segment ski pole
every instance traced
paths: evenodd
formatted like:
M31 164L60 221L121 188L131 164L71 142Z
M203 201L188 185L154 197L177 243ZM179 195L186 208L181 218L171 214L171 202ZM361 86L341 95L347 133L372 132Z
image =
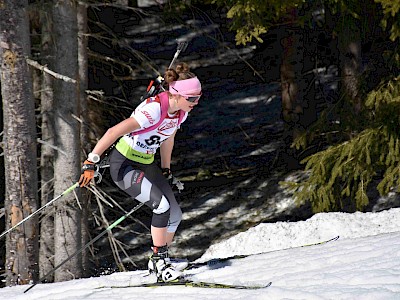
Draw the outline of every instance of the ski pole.
M75 252L68 257L62 262L45 275L41 278L39 279L37 283L34 284L24 291L25 294L27 292L35 286L40 283L50 275L52 274L63 265L72 258L81 252L94 243L99 239L105 234L108 232L111 232L112 229L120 223L127 218L134 212L144 205L144 203L140 203L137 205L130 211L110 225L102 232Z
M4 232L0 235L0 239L8 233L10 232L19 226L23 223L34 216L41 211L63 196L67 194L79 186L79 183L76 183L70 187L61 194L50 201L31 214L27 217L22 220L15 225Z

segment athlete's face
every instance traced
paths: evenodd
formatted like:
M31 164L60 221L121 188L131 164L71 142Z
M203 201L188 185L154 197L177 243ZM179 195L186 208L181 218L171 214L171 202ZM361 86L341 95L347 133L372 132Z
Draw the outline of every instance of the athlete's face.
M179 102L181 107L180 108L186 112L190 112L198 103L201 95L179 95Z

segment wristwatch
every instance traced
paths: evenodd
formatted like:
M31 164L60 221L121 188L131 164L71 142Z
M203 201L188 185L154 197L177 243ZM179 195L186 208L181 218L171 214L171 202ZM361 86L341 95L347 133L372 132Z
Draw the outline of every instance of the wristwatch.
M89 153L88 156L88 160L94 163L98 163L100 160L100 156L97 154L93 153Z

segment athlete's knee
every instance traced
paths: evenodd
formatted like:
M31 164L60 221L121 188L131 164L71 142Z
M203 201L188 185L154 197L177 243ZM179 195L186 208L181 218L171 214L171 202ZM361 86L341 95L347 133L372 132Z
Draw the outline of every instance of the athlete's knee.
M160 201L157 207L153 209L153 210L152 226L159 228L167 227L168 221L170 218L170 205L168 201L165 197L166 196L162 196ZM157 204L153 203L153 207L157 206L155 205Z
M156 205L153 205L153 209L153 213L158 214L163 214L170 210L170 205L168 201L164 195L163 197L162 195L161 200L157 207L154 207Z

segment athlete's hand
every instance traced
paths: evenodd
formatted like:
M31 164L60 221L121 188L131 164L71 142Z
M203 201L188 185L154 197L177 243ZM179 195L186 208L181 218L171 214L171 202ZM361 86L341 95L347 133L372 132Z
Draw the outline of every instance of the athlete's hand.
M79 181L80 187L83 187L89 184L92 179L94 178L95 174L96 165L92 162L88 160L86 160L83 165L82 170L82 174L80 177Z
M164 168L163 167L162 172L164 176L168 181L168 183L172 186L170 187L175 187L178 189L179 193L184 189L184 184L180 182L177 178L173 176L171 170L168 168Z
M170 169L168 168L162 168L161 171L162 169L162 173L164 177L168 180L171 185L172 181L172 173Z

